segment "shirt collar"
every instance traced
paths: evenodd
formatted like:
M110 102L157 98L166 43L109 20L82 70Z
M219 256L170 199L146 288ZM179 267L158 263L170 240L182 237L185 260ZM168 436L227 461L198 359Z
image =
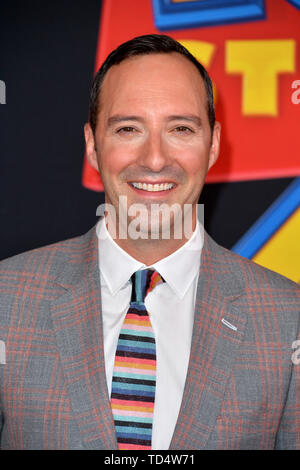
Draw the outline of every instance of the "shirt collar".
M183 298L196 275L199 274L201 253L204 239L202 226L197 219L196 228L189 240L177 250L170 255L149 266L135 259L120 247L112 238L107 230L104 217L98 222L96 231L98 238L100 269L102 275L112 295L115 295L128 281L134 272L138 270L152 267L161 274L161 275L180 299Z

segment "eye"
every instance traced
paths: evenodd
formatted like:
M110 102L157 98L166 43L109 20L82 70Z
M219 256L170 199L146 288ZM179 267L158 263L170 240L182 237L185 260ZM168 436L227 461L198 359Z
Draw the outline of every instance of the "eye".
M176 133L185 134L193 133L194 131L190 128L186 126L177 126L174 130Z
M123 127L117 130L116 132L119 134L126 133L124 134L133 133L136 131L135 128L134 128L130 126L126 126L124 127Z

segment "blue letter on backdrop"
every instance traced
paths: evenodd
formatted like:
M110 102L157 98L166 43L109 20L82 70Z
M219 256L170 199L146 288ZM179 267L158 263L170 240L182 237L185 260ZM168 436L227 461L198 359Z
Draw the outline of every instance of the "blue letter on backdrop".
M264 0L210 0L192 1L188 2L180 0L152 0L155 24L158 29L163 31L175 29L182 29L195 27L210 26L231 23L241 22L264 19L265 17L265 7ZM300 0L291 0L291 3L295 3L299 4Z

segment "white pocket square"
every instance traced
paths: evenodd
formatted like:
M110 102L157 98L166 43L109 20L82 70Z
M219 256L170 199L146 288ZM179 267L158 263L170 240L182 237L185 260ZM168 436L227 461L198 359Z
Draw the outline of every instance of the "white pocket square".
M0 364L6 364L6 350L5 343L4 341L0 340Z

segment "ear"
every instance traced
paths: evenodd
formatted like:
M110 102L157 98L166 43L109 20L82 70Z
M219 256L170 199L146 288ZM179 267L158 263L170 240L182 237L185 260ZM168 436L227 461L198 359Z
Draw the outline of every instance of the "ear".
M91 127L89 123L84 124L84 133L86 145L86 156L88 160L92 167L98 171L100 171L99 170L96 151L95 146L95 142L93 133Z
M209 157L209 162L208 169L209 169L214 165L218 158L220 149L220 143L221 125L219 122L215 122L214 128L213 130L212 139Z

